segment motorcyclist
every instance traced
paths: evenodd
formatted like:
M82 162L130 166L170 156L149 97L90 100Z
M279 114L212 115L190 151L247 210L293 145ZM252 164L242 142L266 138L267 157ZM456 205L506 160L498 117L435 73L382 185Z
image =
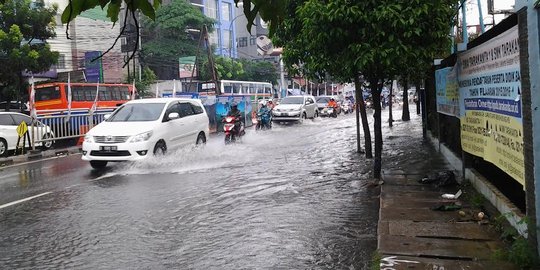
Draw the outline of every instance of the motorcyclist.
M336 102L334 98L330 98L329 103L328 101L327 107L334 108L335 110L338 106L338 103Z
M263 101L259 104L261 105L258 112L261 116L267 115L269 117L267 118L270 122L270 123L266 123L264 124L269 125L271 123L270 116L271 118L271 110L268 106L266 101Z
M227 114L227 116L231 116L235 118L236 119L235 124L235 130L237 133L238 134L240 133L241 127L243 120L243 116L240 110L238 110L238 106L236 102L234 102L231 104L231 108Z

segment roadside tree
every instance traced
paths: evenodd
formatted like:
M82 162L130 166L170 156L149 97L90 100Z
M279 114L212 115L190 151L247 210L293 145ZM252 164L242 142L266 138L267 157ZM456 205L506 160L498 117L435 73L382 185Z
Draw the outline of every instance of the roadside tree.
M199 44L199 36L203 25L207 25L211 32L214 20L205 16L200 10L185 0L174 0L169 4L158 8L155 15L155 20L147 19L143 20L142 37L142 49L141 54L143 64L149 67L153 70L159 79L173 79L178 78L179 70L179 57L192 56L196 56Z
M287 19L277 27L276 35L280 36L279 29L292 29L298 36L291 41L301 40L294 47L293 53L312 70L320 71L324 70L334 76L355 75L354 71L359 71L364 76L371 90L374 107L374 125L375 143L374 178L380 178L382 163L381 101L380 96L385 79L392 78L408 66L414 65L412 61L424 62L431 59L449 41L448 30L452 23L456 2L449 0L418 0L412 1L378 0L351 2L347 0L324 1L320 0L296 1L296 5L288 10L296 16L297 24L287 24ZM281 38L285 51L288 51L287 40Z
M0 65L0 85L2 97L9 102L14 99L20 100L26 95L27 85L23 76L23 72L32 73L42 72L50 69L51 65L57 63L59 54L50 50L50 46L44 41L55 36L55 22L54 17L56 13L57 7L45 7L42 0L37 1L23 0L7 0L0 4L0 14L2 14L2 20L0 24L0 61L10 64Z

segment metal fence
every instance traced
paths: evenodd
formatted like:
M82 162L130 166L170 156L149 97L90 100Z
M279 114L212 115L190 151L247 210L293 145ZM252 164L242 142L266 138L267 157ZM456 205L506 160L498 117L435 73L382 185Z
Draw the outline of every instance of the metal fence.
M45 143L51 141L55 141L76 138L84 136L92 127L104 121L104 116L111 112L98 112L91 114L88 113L71 115L68 119L68 115L42 115L37 117L38 123L30 127L32 136L31 140L35 143Z

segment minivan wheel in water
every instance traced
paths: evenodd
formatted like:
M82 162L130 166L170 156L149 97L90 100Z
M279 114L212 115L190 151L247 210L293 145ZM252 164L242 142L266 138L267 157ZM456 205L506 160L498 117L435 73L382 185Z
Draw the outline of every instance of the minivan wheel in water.
M153 151L154 155L164 155L166 153L167 149L165 142L161 141L158 141L155 146Z
M96 169L100 169L105 168L108 162L106 161L97 161L93 160L95 161L90 161L90 164L92 168Z
M200 132L197 138L196 145L202 145L206 144L206 138L204 134L204 133L201 132L201 134Z
M8 152L8 146L6 140L5 140L1 138L0 139L0 157L6 157Z

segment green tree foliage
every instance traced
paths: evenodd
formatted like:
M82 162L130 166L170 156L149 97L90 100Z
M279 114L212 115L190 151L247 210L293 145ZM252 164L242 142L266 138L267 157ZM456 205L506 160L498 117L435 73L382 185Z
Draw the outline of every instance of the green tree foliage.
M141 77L141 81L138 80L138 73L136 74L134 78L130 76L126 79L127 83L132 83L135 78L135 86L137 90L139 96L144 97L153 97L155 96L153 92L151 91L154 89L150 89L150 85L154 84L156 82L157 78L157 77L153 71L149 68L144 66L143 71Z
M241 62L225 57L219 56L214 59L218 80L235 80L239 78L244 72L243 66ZM202 66L200 70L200 79L204 81L213 80L210 72L209 63L207 59Z
M238 79L244 81L248 81L269 82L276 86L278 81L279 75L277 68L273 63L265 61L257 61L245 59L242 59L241 62L243 66L244 72Z
M212 31L214 20L204 16L199 9L192 5L186 0L174 0L169 4L161 7L157 9L155 20L146 19L143 24L142 39L142 58L143 64L150 67L160 79L173 79L178 78L178 57L191 56L196 56L199 43L199 36L204 24Z
M140 11L149 18L153 20L157 17L156 11L162 3L162 0L155 0L151 1L147 0L71 0L69 4L62 14L62 23L68 23L74 20L78 15L87 10L99 6L102 8L107 8L107 15L113 22L117 22L121 11L122 3L126 8L124 12L128 14ZM277 25L284 17L286 4L289 0L233 0L237 4L243 2L244 13L248 19L247 28L249 32L258 13L264 21L268 22L272 25Z
M277 84L277 80L279 76L277 69L271 62L263 61L257 61L246 59L234 59L218 56L215 60L216 68L218 79L247 81L268 82L273 84ZM200 70L200 80L207 81L211 80L210 70L208 66L208 61L206 60Z
M54 27L54 18L57 8L56 6L49 8L45 6L42 0L38 1L22 0L7 0L4 4L0 4L0 14L2 14L2 20L0 23L0 60L5 63L9 63L9 65L0 65L0 82L2 89L2 96L9 101L26 94L26 84L22 75L23 71L36 73L48 70L51 66L57 62L59 54L50 50L50 46L43 41L55 36Z
M339 78L354 78L357 72L361 72L370 86L374 104L375 154L374 178L380 178L382 142L380 95L384 80L393 77L416 62L431 62L434 54L445 48L449 40L448 31L452 23L456 3L452 0L375 0L358 1L340 0L329 1L318 0L291 0L287 13L288 17L277 27L276 36L280 35L281 30L288 32L288 36L273 39L284 46L285 59L288 65L301 64L312 74L322 74L326 73Z

